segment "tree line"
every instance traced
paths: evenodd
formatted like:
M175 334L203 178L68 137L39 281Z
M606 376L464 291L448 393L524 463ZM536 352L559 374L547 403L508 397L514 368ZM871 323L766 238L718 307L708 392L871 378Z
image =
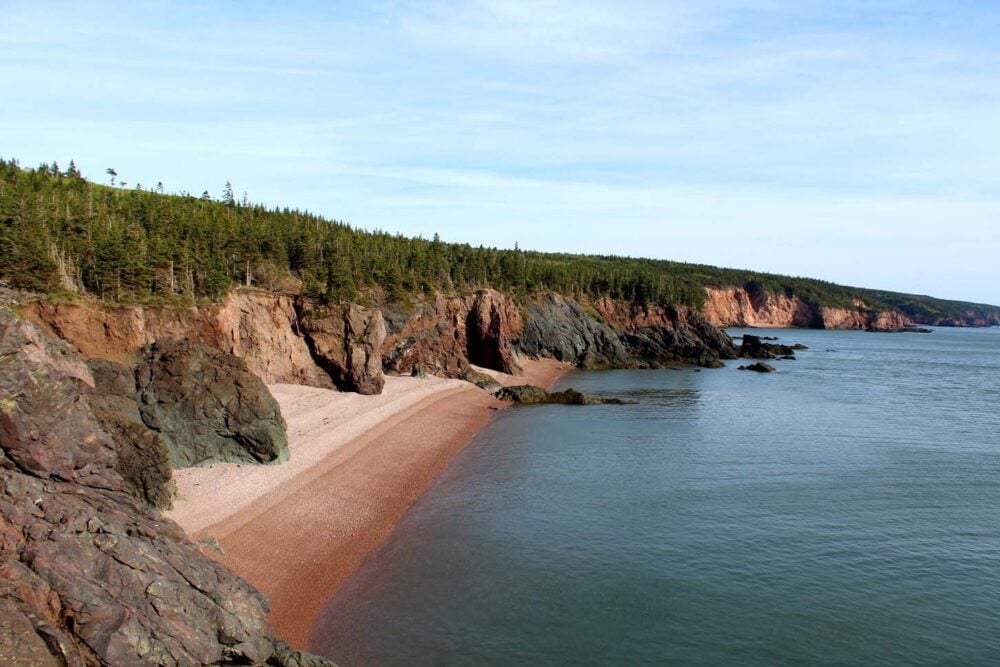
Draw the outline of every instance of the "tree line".
M73 163L63 170L56 164L23 169L15 160L0 160L0 283L41 293L72 292L92 295L110 302L181 302L218 299L236 284L279 290L296 288L329 301L363 300L376 295L381 301L396 302L440 292L453 293L488 287L526 295L548 290L579 297L609 297L641 304L703 306L706 286L746 286L754 290L796 295L821 305L851 305L860 291L825 282L670 261L612 256L575 255L473 246L379 232L369 232L301 210L263 206L235 197L228 182L220 196L163 193L162 183L152 188L101 185L85 179ZM108 169L112 182L118 173Z

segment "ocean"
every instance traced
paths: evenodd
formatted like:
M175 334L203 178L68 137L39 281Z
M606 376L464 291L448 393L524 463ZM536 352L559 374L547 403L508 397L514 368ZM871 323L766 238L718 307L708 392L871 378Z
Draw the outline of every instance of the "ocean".
M848 331L752 330L810 346L793 361L776 361L773 375L738 371L739 361L717 370L574 371L558 383L592 394L638 401L635 405L521 407L505 411L466 448L413 507L391 536L325 609L313 645L346 667L379 665L1000 665L1000 329L937 329L932 334L889 334Z

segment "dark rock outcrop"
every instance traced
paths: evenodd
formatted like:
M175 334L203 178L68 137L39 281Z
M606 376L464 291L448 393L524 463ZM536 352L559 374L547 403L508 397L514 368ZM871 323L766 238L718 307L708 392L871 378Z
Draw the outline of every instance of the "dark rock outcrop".
M518 385L500 388L496 393L497 398L514 403L527 405L542 404L584 405L609 404L622 405L628 403L622 399L594 397L586 395L572 388L557 392L549 392L540 387L529 385Z
M161 509L170 509L176 490L172 475L169 449L160 434L150 429L143 423L140 415L134 370L121 364L103 360L89 360L87 364L94 379L94 389L84 395L100 427L114 440L119 455L115 469L126 481L135 496Z
M742 339L742 343L738 351L739 356L743 358L762 359L770 359L787 358L794 359L794 353L798 350L808 349L805 345L797 344L791 346L775 343L764 342L764 338L749 334L745 334Z
M200 551L174 522L164 519L155 508L136 497L118 470L119 444L101 428L85 396L94 389L94 379L84 362L63 343L46 339L37 328L0 309L0 654L6 664L59 665L203 665L218 664L325 665L327 661L293 651L274 636L266 620L267 603L252 587Z
M708 367L719 367L722 359L735 358L735 350L728 335L712 325L698 313L684 309L669 309L653 305L642 306L618 303L609 299L600 299L588 309L574 300L557 294L547 294L528 302L524 330L516 345L523 354L553 358L587 368L653 368L676 364L695 364Z
M619 335L610 327L588 312L576 301L553 293L549 293L527 302L524 328L517 342L518 349L527 356L552 358L586 368L628 367L634 363L631 354Z
M763 373L771 373L776 372L775 367L763 362L759 362L749 365L742 365L737 368L740 370L753 371Z
M241 359L201 344L184 341L168 341L146 346L141 352L136 372L140 401L139 409L143 423L162 437L168 448L172 467L178 468L220 461L265 463L285 461L288 456L286 426L277 403L261 380L249 372Z
M386 329L381 312L352 304L341 304L327 307L301 310L298 318L299 326L304 335L315 360L330 376L338 389L371 395L381 393L384 383L381 348L386 336Z

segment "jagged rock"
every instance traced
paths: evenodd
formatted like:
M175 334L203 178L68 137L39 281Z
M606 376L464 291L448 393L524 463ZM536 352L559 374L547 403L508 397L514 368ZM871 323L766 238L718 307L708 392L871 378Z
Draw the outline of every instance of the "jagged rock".
M364 394L380 394L384 386L381 351L381 346L386 337L385 325L380 311L367 309L353 304L340 304L328 307L302 311L299 316L299 325L317 362L331 377L335 385L343 391L352 391Z
M524 327L518 309L510 298L494 290L482 290L475 295L470 308L466 324L467 347L469 360L472 364L514 375L520 374L521 370L516 360L511 343L512 338Z
M384 369L406 375L416 368L437 376L462 379L478 378L472 364L513 375L521 372L512 342L521 332L522 324L520 312L510 297L494 290L483 290L473 294L447 298L439 295L432 304L421 304L411 311L389 310L385 315L390 328L383 347Z
M775 367L763 362L759 362L749 365L742 365L738 367L738 370L744 370L765 373L772 373L776 371Z
M586 368L615 367L628 367L633 365L633 360L618 334L610 327L589 314L575 301L551 292L527 303L524 327L517 344L518 349L527 356L552 358Z
M88 360L87 364L94 379L94 391L84 394L99 425L114 440L119 457L115 469L125 479L134 495L161 509L170 509L176 489L171 470L169 449L159 434L146 426L140 417L135 372L130 367L104 360Z
M289 456L284 420L277 403L261 380L249 372L243 360L204 345L185 341L167 341L146 346L141 352L136 372L142 422L161 435L168 448L172 467L178 468L220 461L260 463L281 462Z
M519 404L553 404L576 405L613 404L620 405L628 403L622 399L594 397L586 395L572 388L557 392L549 392L540 387L529 385L518 385L500 388L496 393L497 398Z
M528 303L524 331L517 345L521 352L529 356L546 356L589 368L626 367L652 368L681 363L696 364L707 367L720 367L722 358L735 358L735 350L727 334L709 323L698 313L684 309L667 309L653 305L641 306L618 303L606 298L598 300L592 314L574 300L555 294L548 294Z
M267 383L287 383L332 388L333 383L328 374L317 365L298 326L297 314L303 307L303 300L295 297L252 290L233 290L218 304L188 308L141 306L117 306L83 300L67 303L53 303L38 298L24 304L25 317L53 335L70 343L87 358L109 360L134 366L137 352L145 345L164 340L188 340L202 343L244 359L250 371Z
M211 665L215 664L328 665L327 661L295 652L275 637L266 620L267 603L249 584L201 553L174 522L164 519L157 509L131 494L128 483L116 469L118 454L114 439L101 429L85 397L95 383L86 365L63 343L46 339L37 328L0 309L0 656L5 664L58 665Z
M794 358L794 352L798 349L808 349L803 346L791 346L773 343L767 343L760 337L748 334L745 334L741 345L739 349L739 356L744 358L761 359Z

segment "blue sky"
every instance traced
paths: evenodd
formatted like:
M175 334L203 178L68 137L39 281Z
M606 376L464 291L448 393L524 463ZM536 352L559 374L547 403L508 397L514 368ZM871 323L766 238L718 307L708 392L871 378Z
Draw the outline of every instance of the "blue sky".
M845 283L1000 304L1000 6L993 2L814 2L806 1L634 2L484 0L469 2L222 2L46 3L0 0L0 154L28 164L73 158L87 176L100 181L110 166L129 184L220 195L226 181L255 201L304 208L363 227L486 245L649 256L817 277Z

